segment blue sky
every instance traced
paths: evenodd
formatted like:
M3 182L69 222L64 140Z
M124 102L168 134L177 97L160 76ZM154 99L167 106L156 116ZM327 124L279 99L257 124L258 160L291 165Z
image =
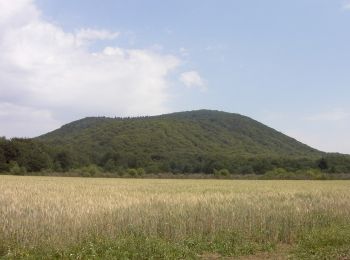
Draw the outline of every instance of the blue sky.
M0 65L7 71L0 73L0 135L13 136L36 136L80 117L97 115L118 116L153 114L205 108L221 110L247 115L314 147L325 151L350 153L350 27L350 1L334 0L295 0L291 1L225 0L129 1L107 0L62 0L58 1L38 0L0 0L0 15L7 18L0 21L0 50L7 53Z

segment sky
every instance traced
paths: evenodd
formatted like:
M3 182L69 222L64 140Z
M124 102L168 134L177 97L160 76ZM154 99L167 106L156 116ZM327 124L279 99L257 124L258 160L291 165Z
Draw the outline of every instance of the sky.
M0 136L13 137L34 137L55 129L74 120L89 116L128 116L151 115L199 109L213 109L246 115L322 151L350 153L350 0L295 0L291 1L271 0L149 0L145 1L127 0L0 0Z

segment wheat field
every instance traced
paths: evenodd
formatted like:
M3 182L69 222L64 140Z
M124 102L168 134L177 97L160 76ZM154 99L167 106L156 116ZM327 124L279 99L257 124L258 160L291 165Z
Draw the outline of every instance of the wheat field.
M290 249L284 258L313 259L350 259L350 222L350 181L261 181L191 180L108 179L0 176L0 258L8 259L27 258L43 258L87 259L98 258L131 259L173 259L202 258L209 254L214 254L218 257L226 256L233 257L276 251L280 245L285 245Z

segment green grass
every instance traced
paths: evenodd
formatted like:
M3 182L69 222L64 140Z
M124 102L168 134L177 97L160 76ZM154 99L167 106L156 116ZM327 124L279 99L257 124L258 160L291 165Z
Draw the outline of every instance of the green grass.
M312 231L301 236L300 240L297 245L294 251L295 257L299 259L316 259L314 260L327 259L331 260L334 259L350 259L350 223L346 225L332 225L328 227L316 229Z
M258 252L273 251L275 245L268 243L259 243L245 240L234 234L217 234L210 239L202 237L196 237L188 238L182 241L170 241L157 237L148 237L142 234L132 234L114 239L96 238L87 240L77 245L62 249L46 248L39 247L33 248L24 248L12 251L3 251L3 258L8 259L31 258L52 259L56 258L73 259L144 259L195 259L199 258L206 253L216 253L222 256L228 256L251 255Z

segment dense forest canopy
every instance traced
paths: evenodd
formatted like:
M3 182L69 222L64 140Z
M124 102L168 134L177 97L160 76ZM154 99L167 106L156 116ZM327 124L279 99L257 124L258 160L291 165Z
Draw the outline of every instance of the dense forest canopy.
M9 140L0 138L0 171L4 172L11 171L19 173L45 171L64 172L93 165L106 172L120 172L132 169L142 169L142 172L151 173L171 172L176 173L213 173L218 170L224 169L233 174L262 174L275 169L284 169L288 171L294 171L309 169L320 169L324 171L344 173L350 172L350 156L338 154L329 154L316 150L254 120L241 115L209 110L198 110L200 111L183 112L151 117L127 118L114 118L96 117L86 118L66 125L57 130L34 139L22 139L16 138Z

